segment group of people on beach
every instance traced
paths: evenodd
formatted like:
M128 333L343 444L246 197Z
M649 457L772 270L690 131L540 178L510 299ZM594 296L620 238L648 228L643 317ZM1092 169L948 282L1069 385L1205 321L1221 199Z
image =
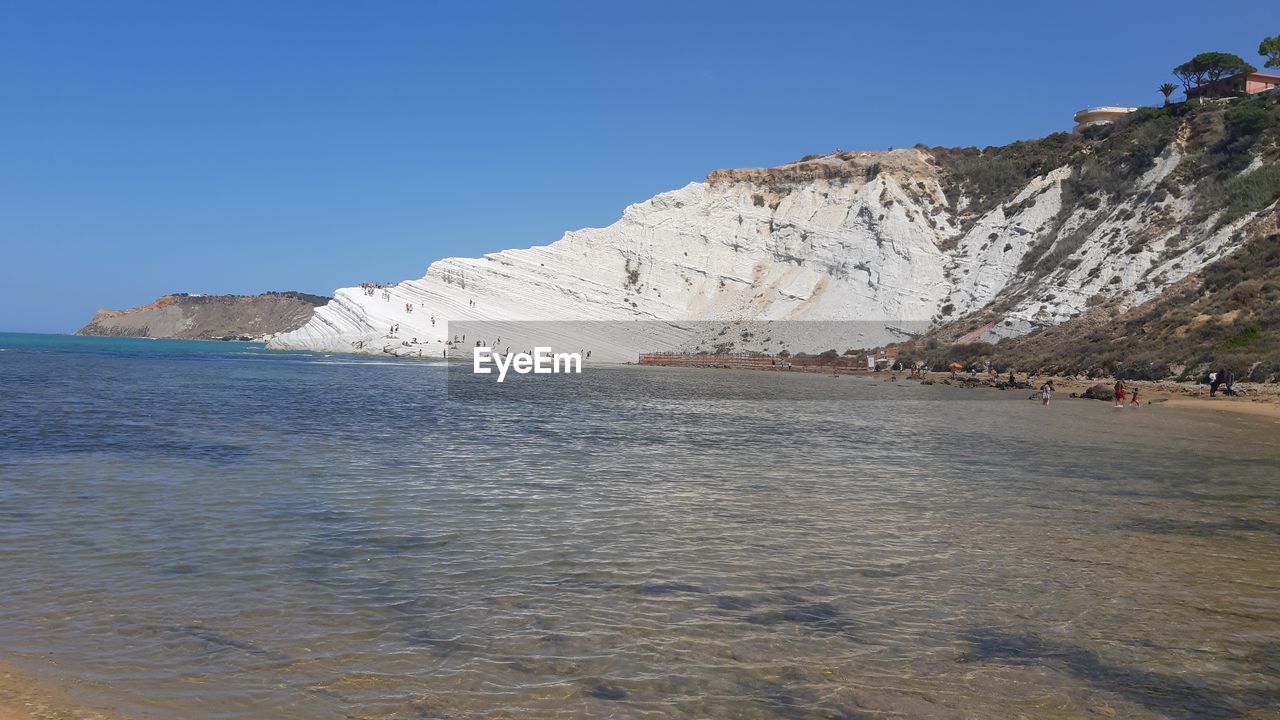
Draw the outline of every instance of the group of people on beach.
M1115 407L1122 408L1126 406L1125 399L1129 399L1128 406L1132 407L1141 406L1139 387L1135 385L1130 387L1123 378L1117 378L1113 388L1113 392L1116 403ZM1034 387L1034 382L1042 374L1040 369L1027 373L1025 383L1019 383L1014 369L1010 367L1007 378L1007 382L1010 387ZM1044 382L1039 385L1038 391L1043 406L1050 406L1056 389L1053 379L1048 377ZM1000 376L997 370L993 367L987 369L986 374L994 381L998 381ZM976 378L977 374L976 368L969 366L968 371L971 378ZM956 368L952 368L952 377L956 375Z
M1224 395L1229 396L1235 396L1237 393L1234 387L1235 381L1235 375L1233 371L1219 369L1210 372L1207 378L1207 383L1210 389L1210 397L1216 397L1218 390L1221 388Z
M1120 408L1124 408L1126 395L1130 398L1129 406L1140 406L1141 404L1139 397L1140 394L1138 385L1134 385L1131 390L1127 394L1127 387L1124 378L1117 378L1113 388L1113 392L1116 403L1115 407Z
M1117 378L1113 388L1116 409L1125 407L1125 399L1129 399L1128 406L1133 407L1141 407L1139 387L1135 385L1130 389L1123 378ZM1039 391L1043 406L1049 406L1056 390L1052 377L1040 385ZM1012 377L1012 370L1010 376Z

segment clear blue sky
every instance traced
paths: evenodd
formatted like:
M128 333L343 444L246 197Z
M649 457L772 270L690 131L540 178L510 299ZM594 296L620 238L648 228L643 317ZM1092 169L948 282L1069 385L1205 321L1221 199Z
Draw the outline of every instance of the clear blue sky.
M552 242L568 229L609 224L626 205L704 177L713 168L770 165L833 149L879 149L917 144L986 146L1068 129L1073 111L1089 104L1154 104L1171 67L1201 50L1229 50L1253 62L1260 37L1280 33L1280 5L1266 2L881 2L498 2L130 1L0 0L0 331L68 332L87 322L97 307L134 307L167 292L249 293L293 288L322 294L363 280L419 277L433 259Z

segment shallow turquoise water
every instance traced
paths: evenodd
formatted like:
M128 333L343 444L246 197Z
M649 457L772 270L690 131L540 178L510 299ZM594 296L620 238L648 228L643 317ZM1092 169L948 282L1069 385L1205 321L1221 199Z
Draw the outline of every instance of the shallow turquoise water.
M581 379L597 390L576 402L470 402L448 398L444 366L313 354L274 354L246 344L0 335L0 636L6 657L83 681L94 698L145 717L284 718L502 717L851 718L1078 717L1110 707L1124 717L1267 717L1280 700L1280 435L1275 424L1244 418L1210 418L1152 407L1120 413L1093 401L1061 401L1048 411L1020 395L824 376L789 376L785 401L772 400L774 374L590 367ZM715 400L718 387L759 389L761 400Z

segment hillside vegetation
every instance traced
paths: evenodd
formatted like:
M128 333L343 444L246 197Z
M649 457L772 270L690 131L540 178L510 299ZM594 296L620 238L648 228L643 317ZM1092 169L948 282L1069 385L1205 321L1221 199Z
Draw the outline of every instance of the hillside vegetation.
M1097 297L1088 311L1064 323L993 343L951 344L997 318L1001 303L944 325L925 337L925 349L915 357L940 366L956 361L966 365L1027 368L1105 376L1116 374L1137 379L1196 376L1221 366L1256 381L1280 379L1280 239L1275 206L1280 197L1280 94L1272 92L1228 102L1184 103L1161 108L1143 108L1116 123L980 151L931 149L951 176L955 197L971 198L962 216L980 216L1031 178L1066 164L1072 171L1064 186L1063 217L1080 205L1105 205L1125 198L1126 189L1151 168L1171 144L1182 154L1177 166L1147 197L1137 198L1140 206L1186 195L1192 206L1182 224L1184 234L1199 224L1220 229L1254 212L1259 213L1233 236L1239 246L1137 307L1128 307L1124 297ZM1066 264L1088 235L1084 227L1031 248L1018 266L1030 282ZM1137 252L1149 240L1144 234L1121 238L1125 252Z

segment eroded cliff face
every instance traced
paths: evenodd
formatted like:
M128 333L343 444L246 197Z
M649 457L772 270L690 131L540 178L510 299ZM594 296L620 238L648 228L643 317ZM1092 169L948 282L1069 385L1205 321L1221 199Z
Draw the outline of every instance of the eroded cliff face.
M246 337L258 338L297 329L309 321L316 307L327 302L328 298L294 292L282 292L250 296L177 294L164 296L147 305L125 310L99 310L89 324L77 331L77 335L94 335L186 339L216 339Z
M1011 161L1008 147L966 154L926 148L827 155L777 167L713 171L707 179L629 207L609 227L571 232L550 245L434 262L424 277L384 289L343 288L302 327L273 339L271 348L439 356L452 336L449 323L474 320L751 321L823 320L860 322L856 334L833 323L827 336L790 338L780 331L735 340L732 349L817 352L871 346L902 339L921 325L938 328L966 319L968 340L997 340L1060 323L1101 302L1137 305L1237 247L1260 210L1233 214L1200 196L1205 174L1189 171L1186 160L1212 138L1194 139L1189 120L1162 116L1132 131L1146 144L1145 155L1114 160L1112 149L1138 153L1107 137L1052 136ZM1259 151L1249 173L1273 166L1276 159Z
M876 344L903 337L892 329L905 320L929 320L949 291L941 243L957 232L945 210L945 196L922 151L906 150L865 156L880 163L854 164L828 177L792 182L792 175L775 182L775 174L792 172L790 168L733 172L758 175L758 180L740 180L724 172L625 209L620 220L606 228L578 230L547 246L505 251L476 258L451 258L432 263L425 277L388 288L344 288L303 328L275 339L270 347L439 355L458 321L594 320L598 321L883 320L885 330L839 341ZM919 176L897 171L899 166L919 166ZM785 344L784 334L770 340Z

